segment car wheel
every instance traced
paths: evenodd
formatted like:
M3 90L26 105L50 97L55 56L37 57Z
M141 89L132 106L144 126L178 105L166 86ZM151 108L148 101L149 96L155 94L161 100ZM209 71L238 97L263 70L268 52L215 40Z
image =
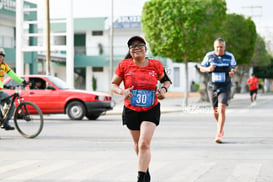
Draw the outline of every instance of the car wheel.
M86 117L90 120L95 120L102 114L100 113L88 113L87 115L86 113Z
M72 101L74 102L69 103L67 107L67 113L70 119L75 120L82 120L86 113L86 110L84 106L81 102L77 101Z

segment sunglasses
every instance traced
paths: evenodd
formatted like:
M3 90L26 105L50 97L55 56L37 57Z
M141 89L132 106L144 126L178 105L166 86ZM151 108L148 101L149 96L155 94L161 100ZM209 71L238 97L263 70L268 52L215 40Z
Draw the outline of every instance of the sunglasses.
M140 44L136 44L132 45L129 46L130 49L141 48L145 46L145 44L141 43Z

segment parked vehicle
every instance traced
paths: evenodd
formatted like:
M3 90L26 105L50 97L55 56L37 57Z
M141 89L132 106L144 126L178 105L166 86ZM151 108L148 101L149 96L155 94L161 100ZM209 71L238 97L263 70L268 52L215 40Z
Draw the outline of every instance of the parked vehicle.
M53 76L39 75L25 75L21 77L31 84L23 88L20 95L27 101L34 102L41 110L45 114L56 114L63 113L68 115L70 119L75 120L82 120L86 116L90 120L95 120L103 113L109 110L112 110L114 105L110 94L102 92L89 91L79 90L71 88L62 80L58 78ZM19 84L15 81L9 78L4 81L5 87L5 92L11 95L15 92L14 88Z

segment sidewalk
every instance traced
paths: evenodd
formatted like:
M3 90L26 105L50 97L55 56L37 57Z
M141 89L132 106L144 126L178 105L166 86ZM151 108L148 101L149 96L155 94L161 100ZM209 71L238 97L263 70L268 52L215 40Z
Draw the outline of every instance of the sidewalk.
M183 105L184 101L183 93L171 92L169 93L167 93L167 95L166 99L162 100L160 100L161 106L161 111L162 113L167 112L181 112L186 109ZM188 102L188 107L195 107L199 106L206 107L210 107L210 104L207 102L200 102L200 97L199 93L189 93ZM118 95L114 95L113 98L116 104L113 109L114 110L108 111L107 110L106 115L119 115L122 113L123 107L123 97L122 97Z

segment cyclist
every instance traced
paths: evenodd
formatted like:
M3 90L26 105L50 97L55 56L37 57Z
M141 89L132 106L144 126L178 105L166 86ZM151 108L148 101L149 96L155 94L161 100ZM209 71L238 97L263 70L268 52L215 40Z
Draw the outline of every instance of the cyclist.
M26 84L26 81L20 78L4 61L5 57L5 53L4 50L0 50L0 100L4 98L9 97L9 95L3 91L4 84L3 84L5 73L6 73L14 80L19 83L20 83ZM9 120L10 120L13 114L15 107L13 103L12 106L11 111L9 114L5 123L1 128L3 128L6 130L14 130L14 127L9 124ZM10 101L11 103L11 99L10 99L7 101L9 105Z

